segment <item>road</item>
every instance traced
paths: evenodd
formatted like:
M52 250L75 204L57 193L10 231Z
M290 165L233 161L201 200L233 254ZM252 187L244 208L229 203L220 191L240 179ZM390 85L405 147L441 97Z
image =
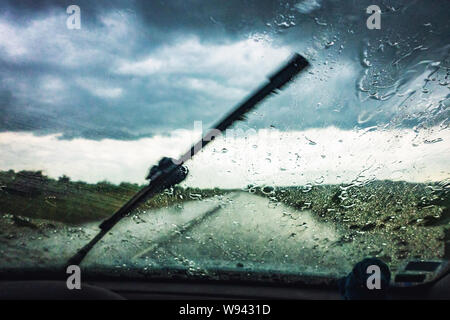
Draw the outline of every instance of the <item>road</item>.
M201 271L210 268L240 268L244 270L263 269L277 270L281 272L294 272L327 273L331 271L341 274L352 268L347 255L351 250L350 246L336 245L341 237L337 228L329 223L318 222L309 211L298 211L270 199L245 192L233 192L223 196L200 200L193 200L166 208L135 214L122 220L89 254L82 265L89 267L107 267L122 268L133 267L150 269L154 267L185 267L193 271ZM1 264L5 266L29 266L38 264L42 266L63 263L80 247L96 234L98 223L90 223L75 228L52 223L50 227L44 224L37 230L22 228L10 239L4 239L0 246L5 258Z
M182 266L197 270L211 268L263 268L294 272L298 271L315 273L333 270L341 273L351 268L342 246L335 245L340 238L339 232L333 225L318 222L309 211L298 211L279 203L270 202L270 199L245 192L233 192L225 196L197 201L191 201L180 205L141 214L137 218L125 219L87 258L86 263L99 263L120 266L120 263L145 267Z

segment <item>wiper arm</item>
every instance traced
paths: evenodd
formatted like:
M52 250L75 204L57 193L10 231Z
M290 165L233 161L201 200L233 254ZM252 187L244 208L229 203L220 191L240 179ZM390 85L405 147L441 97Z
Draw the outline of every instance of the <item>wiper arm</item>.
M130 212L138 207L141 202L153 196L168 187L176 184L182 181L184 177L179 177L185 162L196 154L217 136L221 132L232 126L234 122L244 119L246 114L269 95L281 89L294 78L297 74L308 66L309 62L302 56L296 53L281 69L269 77L269 82L264 84L245 100L234 109L203 136L201 140L192 146L180 159L169 164L165 168L154 173L150 172L149 177L150 181L149 185L143 188L109 218L101 223L99 227L101 230L91 241L78 251L68 262L69 265L79 265L87 254L95 245L99 241L125 216Z

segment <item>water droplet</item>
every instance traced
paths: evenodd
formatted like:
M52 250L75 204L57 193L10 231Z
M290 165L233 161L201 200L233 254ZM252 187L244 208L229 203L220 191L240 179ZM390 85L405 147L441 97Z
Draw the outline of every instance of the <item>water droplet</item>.
M327 23L325 22L321 22L316 16L314 19L316 23L317 24L323 26L327 26Z
M314 181L316 185L317 184L321 184L323 183L325 178L323 177L325 176L321 176Z
M334 41L328 41L325 45L326 48L328 48L332 47L335 43Z
M305 136L305 138L309 143L309 145L317 145L317 143Z
M202 198L201 194L194 193L190 193L189 196L191 199L196 200L201 200Z
M429 140L425 139L424 142L426 144L432 144L443 141L443 139L441 138L435 138L437 139Z

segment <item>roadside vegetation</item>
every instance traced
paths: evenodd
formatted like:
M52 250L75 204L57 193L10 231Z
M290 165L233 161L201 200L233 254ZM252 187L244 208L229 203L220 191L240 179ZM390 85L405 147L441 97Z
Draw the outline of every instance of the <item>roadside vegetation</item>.
M350 243L353 249L359 247L361 251L371 256L376 256L389 263L393 262L397 263L406 258L414 259L423 258L441 258L450 259L450 184L448 180L437 183L426 184L388 181L373 181L361 184L337 185L322 185L276 188L247 186L250 191L258 195L268 197L273 204L283 203L298 210L298 214L305 210L311 211L314 217L320 221L334 225L340 232L342 236L334 245L343 246Z
M53 179L46 176L40 171L23 171L18 172L10 171L0 171L0 214L10 214L17 216L50 220L74 224L100 220L111 215L144 186L124 182L117 185L105 181L94 184L90 184L80 181L72 181L68 176L63 176L58 179ZM217 189L207 189L185 188L176 187L171 190L167 190L143 204L141 209L151 209L164 207L187 200L200 199L216 195L223 192Z
M359 229L366 231L391 225L393 221L397 221L395 227L400 227L404 225L418 225L433 226L444 225L450 223L450 216L449 212L450 202L449 182L427 184L385 180L383 181L374 181L365 184L333 185L321 185L297 187L280 187L276 188L266 187L248 187L249 189L254 188L256 194L269 197L273 203L281 202L300 211L309 210L313 212L315 217L323 221L349 225L353 229Z

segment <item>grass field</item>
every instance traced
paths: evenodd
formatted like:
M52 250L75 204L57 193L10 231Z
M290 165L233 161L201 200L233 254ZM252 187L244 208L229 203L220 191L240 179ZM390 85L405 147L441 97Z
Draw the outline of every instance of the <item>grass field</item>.
M373 181L363 185L324 185L309 187L289 187L272 189L256 188L255 193L270 198L273 203L281 202L300 211L309 209L317 220L332 224L340 230L342 237L335 245L351 243L354 248L356 242L367 255L378 257L396 266L402 259L430 259L441 258L450 259L450 197L448 180L440 183L424 184L387 181Z
M105 181L94 184L88 184L84 182L75 182L64 176L57 180L46 177L39 171L27 171L15 172L11 170L0 172L0 214L10 214L32 218L45 219L74 224L100 220L111 215L136 193L142 186L136 184L126 183L115 185ZM219 189L205 190L190 188L184 189L176 187L151 199L141 206L145 209L160 208L187 200L200 199L223 193Z

